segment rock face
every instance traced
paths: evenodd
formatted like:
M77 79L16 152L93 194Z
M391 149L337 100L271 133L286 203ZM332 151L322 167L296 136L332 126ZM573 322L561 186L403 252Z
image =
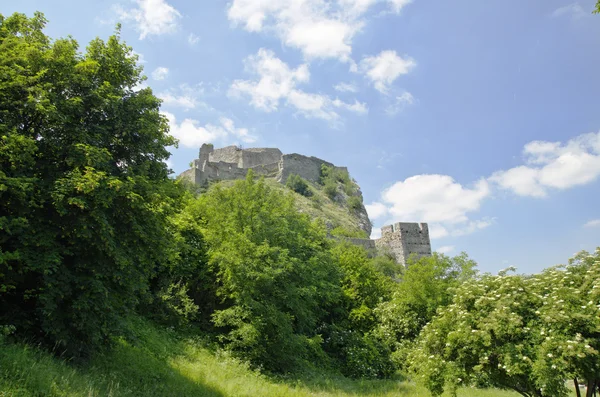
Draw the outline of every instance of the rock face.
M244 179L249 169L253 170L256 175L274 179L284 185L290 175L295 174L310 182L316 184L320 182L322 165L348 173L347 167L338 167L322 159L296 154L283 154L278 148L256 148L242 149L236 146L229 146L215 150L213 144L203 144L199 151L199 158L193 161L191 168L184 172L178 177L198 185L203 185L211 181L239 179ZM382 236L379 240L359 239L349 239L355 244L361 245L368 249L386 252L395 258L398 263L405 264L408 257L413 253L419 256L431 255L431 249L427 224L423 223L397 223L382 228ZM360 196L361 206L353 211L358 227L370 236L372 227L367 213L362 201L362 193L356 183L356 190L355 195ZM348 197L342 197L341 204Z

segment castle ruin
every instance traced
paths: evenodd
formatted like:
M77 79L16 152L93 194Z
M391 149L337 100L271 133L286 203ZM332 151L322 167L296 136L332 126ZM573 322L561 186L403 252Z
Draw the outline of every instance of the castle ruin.
M245 149L235 146L229 146L215 150L213 144L203 144L199 152L199 158L193 161L190 168L182 173L179 177L198 185L204 185L211 181L241 179L245 178L250 168L256 175L274 179L284 184L291 174L295 174L312 183L320 182L322 164L347 172L347 167L338 167L328 162L315 157L310 157L298 154L283 154L278 148L251 148ZM419 257L432 255L428 227L426 223L400 223L385 226L381 228L382 235L379 239L368 239L348 238L353 243L362 246L372 252L381 252L389 255L395 259L397 263L405 265L408 258L413 254ZM360 227L370 235L371 225L365 210L366 221Z
M203 144L199 151L199 158L193 161L190 168L181 174L180 178L186 179L191 182L200 185L210 181L238 179L244 179L248 170L252 169L256 175L274 178L279 182L285 183L290 174L296 174L308 181L318 183L320 179L322 164L347 172L347 167L337 167L326 161L313 157L304 156L299 154L283 154L278 148L254 148L242 149L236 146L229 146L217 149L211 144Z

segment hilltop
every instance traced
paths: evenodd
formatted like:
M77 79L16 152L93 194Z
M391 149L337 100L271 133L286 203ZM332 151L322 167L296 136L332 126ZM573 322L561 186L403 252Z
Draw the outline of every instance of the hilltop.
M263 176L269 185L279 189L286 187L297 193L297 202L298 209L314 218L322 218L330 231L350 237L368 238L371 234L372 226L364 205L362 193L359 185L350 175L346 167L337 166L324 160L299 154L283 154L278 148L253 148L243 149L237 146L231 146L215 149L212 144L203 144L199 151L199 158L191 162L190 168L178 176L204 189L214 182L244 179L251 168L257 176Z

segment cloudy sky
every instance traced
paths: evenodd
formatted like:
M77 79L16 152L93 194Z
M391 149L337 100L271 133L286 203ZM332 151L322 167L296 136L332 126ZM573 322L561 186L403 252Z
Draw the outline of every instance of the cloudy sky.
M575 252L600 246L600 15L590 14L596 0L487 0L432 1L428 0L169 0L0 0L0 13L43 11L50 22L46 32L53 37L72 35L83 46L96 36L107 38L119 20L123 26L122 36L139 55L151 88L164 100L163 109L181 146L173 152L172 167L177 174L185 170L203 142L279 148L286 153L313 155L347 167L361 186L370 216L376 227L395 221L429 221L434 249L453 255L463 250L480 263L481 270L494 272L511 265L526 273L564 262Z

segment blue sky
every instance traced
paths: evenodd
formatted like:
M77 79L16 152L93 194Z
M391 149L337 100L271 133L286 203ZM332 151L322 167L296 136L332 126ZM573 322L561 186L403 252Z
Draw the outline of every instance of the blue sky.
M170 121L172 133L180 139L180 148L173 150L172 167L177 174L186 169L203 142L279 148L284 152L313 155L347 167L361 187L371 217L377 227L393 221L429 221L433 248L452 255L464 250L479 263L482 270L494 272L511 265L523 272L534 272L554 264L563 263L575 252L600 246L600 76L600 15L591 15L595 0L566 1L552 0L507 1L347 0L241 0L219 1L161 0L22 0L18 2L0 0L0 12L6 15L16 11L31 15L36 10L44 12L49 21L47 32L52 37L74 36L83 48L94 36L109 37L118 21L123 23L122 37L139 53L151 88L164 100L163 111Z

